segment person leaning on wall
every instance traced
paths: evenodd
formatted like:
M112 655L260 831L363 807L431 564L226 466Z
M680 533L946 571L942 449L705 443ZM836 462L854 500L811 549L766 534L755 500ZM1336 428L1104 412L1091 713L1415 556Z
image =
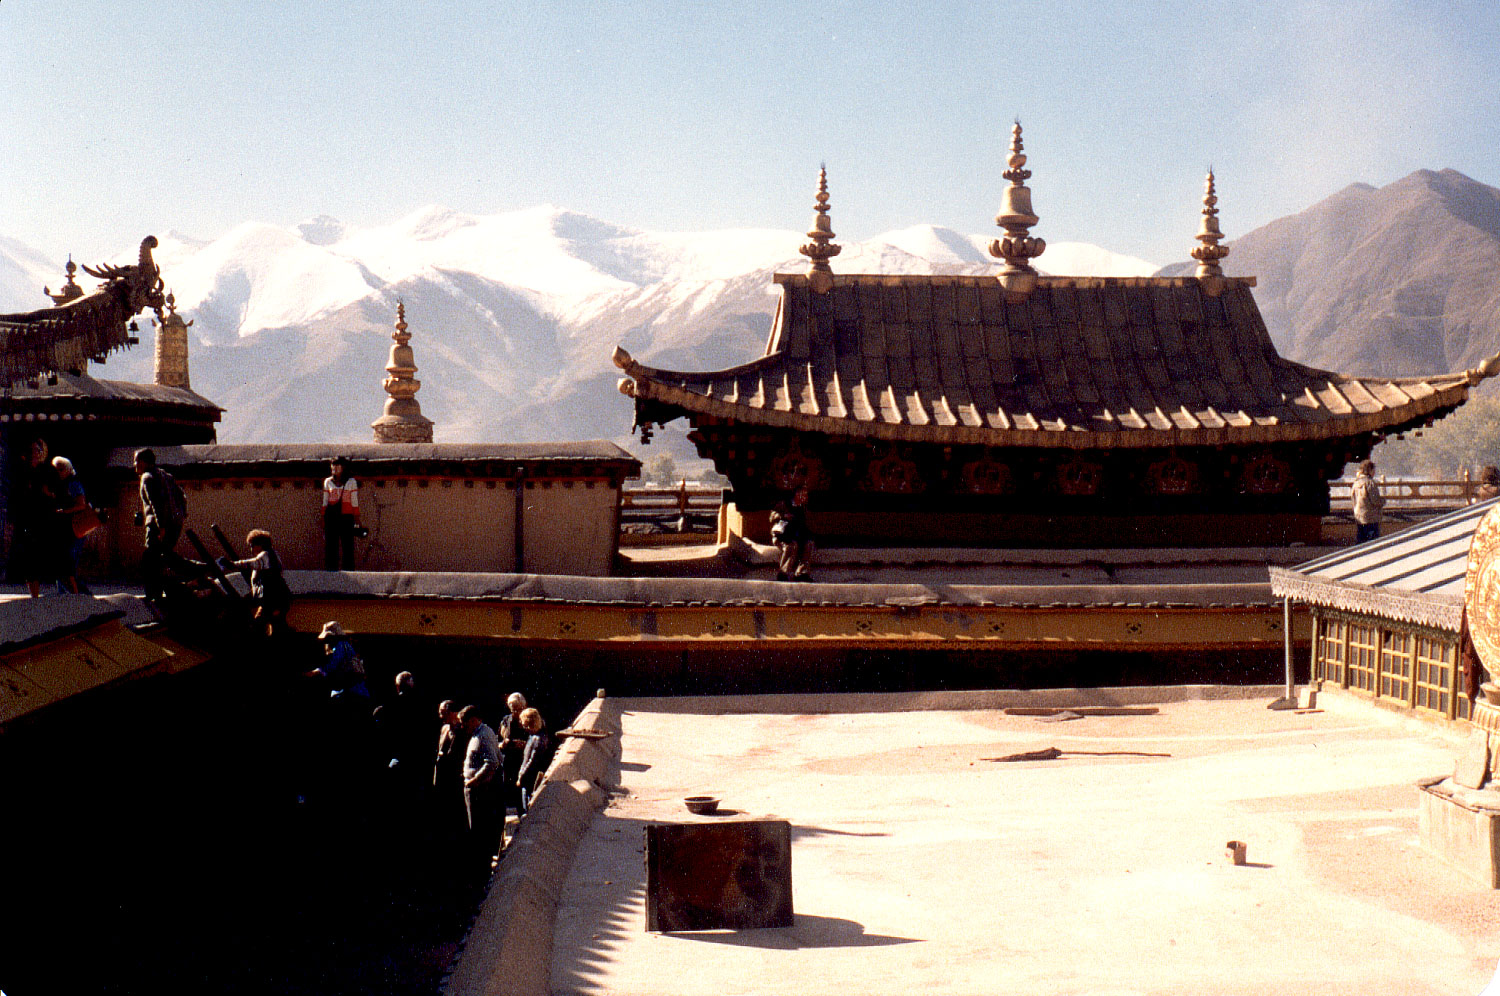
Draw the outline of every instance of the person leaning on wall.
M335 455L330 461L330 473L322 484L322 511L325 540L324 569L352 571L355 567L353 542L357 533L361 531L358 481L347 473L347 458Z

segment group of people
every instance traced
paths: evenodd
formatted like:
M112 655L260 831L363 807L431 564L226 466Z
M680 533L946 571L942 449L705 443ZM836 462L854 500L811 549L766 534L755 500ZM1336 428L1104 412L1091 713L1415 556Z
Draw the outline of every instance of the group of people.
M519 816L526 814L539 782L555 755L557 743L538 710L528 707L525 696L516 691L507 698L508 713L492 728L475 705L458 706L454 700L445 700L438 706L439 732L431 784L439 807L455 813L461 797L469 856L486 873L503 847L506 814L513 807Z
M318 634L325 658L319 666L302 673L305 678L315 679L326 693L325 703L336 739L347 742L368 733L374 737L375 751L394 808L405 821L418 811L430 814L429 830L448 844L457 844L465 862L487 876L502 847L508 810L525 815L559 744L539 713L519 691L507 696L507 712L491 726L479 706L444 699L437 707L435 720L429 703L418 694L412 671L396 673L390 695L378 705L370 690L366 667L341 623L329 620Z
M200 578L210 565L178 555L176 549L185 528L186 500L174 477L158 466L153 450L145 448L135 451L133 465L138 478L139 510L136 523L144 528L142 564L143 584L148 601L158 602L165 598L167 585L174 576ZM284 568L272 536L266 529L251 529L245 541L251 555L245 558L218 557L214 566L224 573L239 571L250 584L254 621L270 636L287 631L286 616L292 596L283 576ZM358 482L347 474L345 457L330 460L330 475L323 481L321 514L325 537L325 570L354 569L353 539L368 532L360 524Z
M88 593L88 589L79 576L79 559L88 536L103 523L98 513L90 505L72 462L65 456L50 457L47 440L37 437L29 443L12 485L8 513L15 529L11 557L32 598L40 597L43 582L53 581L60 593Z

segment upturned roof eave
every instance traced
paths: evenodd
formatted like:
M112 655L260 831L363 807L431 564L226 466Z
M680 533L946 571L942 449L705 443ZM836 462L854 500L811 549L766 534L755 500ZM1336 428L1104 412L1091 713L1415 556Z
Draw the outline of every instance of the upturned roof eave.
M744 423L838 436L860 436L915 443L966 444L1000 447L1049 447L1075 449L1114 447L1144 448L1238 444L1262 444L1339 439L1364 433L1399 430L1445 409L1453 409L1467 399L1468 383L1463 373L1440 378L1413 378L1381 381L1394 384L1454 381L1424 397L1375 412L1338 415L1316 422L1187 429L1135 429L1091 430L1079 427L1024 429L1000 429L963 425L921 425L810 414L784 409L768 409L717 400L681 385L731 379L739 374L773 368L782 357L774 354L751 363L708 374L659 370L631 361L620 366L630 379L628 393L635 398L675 406L687 412Z

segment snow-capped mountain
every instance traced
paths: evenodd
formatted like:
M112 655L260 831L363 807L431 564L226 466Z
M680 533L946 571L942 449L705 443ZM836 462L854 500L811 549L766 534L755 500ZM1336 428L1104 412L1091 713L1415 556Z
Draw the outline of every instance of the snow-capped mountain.
M173 232L163 237L155 256L181 313L192 320L192 387L226 408L220 441L365 441L386 397L380 387L397 299L404 300L423 387L417 397L441 441L517 441L599 437L624 440L631 418L630 402L616 393L610 355L617 343L650 364L709 369L753 359L762 352L776 303L772 272L806 268L796 249L806 238L796 231L746 230L694 233L643 233L551 205L486 217L433 206L386 225L354 230L324 215L290 229L251 222L206 243ZM986 248L991 238L921 225L844 247L834 266L838 272L995 272ZM45 306L42 283L61 284L62 268L8 240L0 243L0 311ZM1083 275L1146 275L1155 266L1086 244L1051 244L1040 261L1045 271ZM140 346L112 357L95 375L128 380L150 379L153 323L143 320ZM133 262L134 247L124 248L116 262Z
M52 305L43 292L45 286L56 292L66 279L63 267L15 239L0 236L0 313L27 311Z

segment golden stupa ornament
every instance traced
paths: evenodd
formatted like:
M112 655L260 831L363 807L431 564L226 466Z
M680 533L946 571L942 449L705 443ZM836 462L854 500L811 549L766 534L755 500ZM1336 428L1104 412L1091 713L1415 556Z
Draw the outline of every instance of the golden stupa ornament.
M831 241L836 234L832 231L828 205L829 201L826 174L826 165L820 167L818 192L815 199L815 216L812 228L806 234L812 241L799 247L799 252L809 258L810 264L808 273L810 289L816 293L825 294L833 287L833 275L829 260L841 252L841 246Z
M404 311L404 302L398 300L397 320L392 334L393 344L390 350L383 387L389 396L384 405L384 413L372 425L376 443L431 443L433 439L433 422L422 414L415 396L422 383L414 378L416 368Z
M1005 265L999 275L999 281L1008 292L1021 295L1027 294L1036 286L1037 273L1029 262L1043 253L1046 247L1045 240L1030 235L1028 230L1040 220L1032 209L1031 192L1024 182L1033 174L1025 168L1027 158L1023 151L1021 124L1017 120L1012 128L1008 168L1002 175L1012 183L1004 190L1000 209L995 220L1006 232L1004 236L991 242L989 251L992 256L1004 261Z
M59 293L54 294L50 291L50 287L44 286L44 294L52 299L57 307L66 304L83 296L84 292L80 285L76 283L75 275L78 268L69 254L65 269L66 277L66 282L60 289Z
M1194 237L1202 244L1192 250L1190 255L1199 262L1196 272L1198 278L1215 278L1224 276L1219 262L1230 253L1229 247L1218 244L1224 238L1219 225L1214 173L1210 167L1206 179L1202 213L1203 219L1198 234Z

